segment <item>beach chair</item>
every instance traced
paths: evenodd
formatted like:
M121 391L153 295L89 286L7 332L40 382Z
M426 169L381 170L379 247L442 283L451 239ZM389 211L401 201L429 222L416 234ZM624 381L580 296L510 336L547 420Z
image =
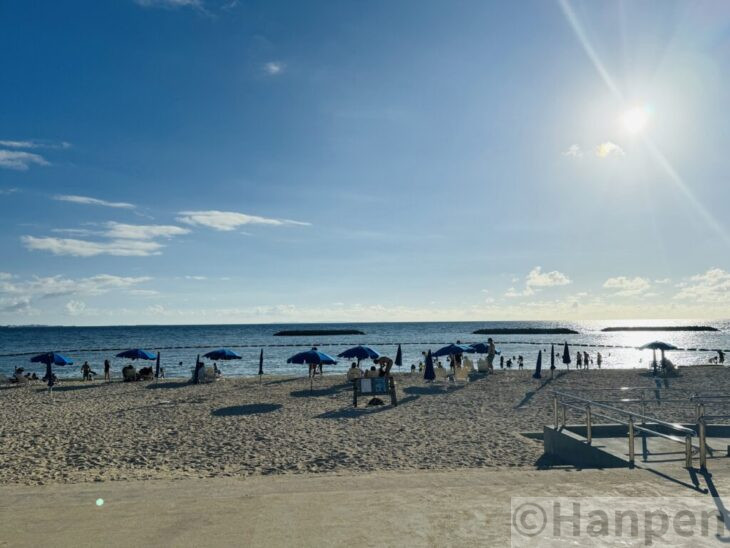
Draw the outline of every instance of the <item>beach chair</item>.
M472 369L462 365L462 367L456 367L454 374L454 382L458 381L469 382L469 372Z
M447 369L443 367L437 367L435 368L434 369L435 375L437 380L441 380L448 379L448 378L451 374L450 369Z
M467 371L471 371L475 368L473 363L468 357L464 356L462 362L462 367L466 369Z
M211 383L217 380L216 370L211 366L206 366L199 372L199 383Z
M480 358L477 363L477 370L482 373L486 373L489 371L488 366L488 361L484 358Z
M363 372L361 369L357 368L350 368L347 373L347 380L351 382L354 381L363 377Z

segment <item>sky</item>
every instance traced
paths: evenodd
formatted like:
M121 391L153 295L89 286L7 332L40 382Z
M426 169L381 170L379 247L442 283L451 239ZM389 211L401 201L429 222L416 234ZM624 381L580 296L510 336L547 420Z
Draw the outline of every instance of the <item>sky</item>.
M726 318L730 297L730 181L727 150L730 131L730 4L723 2L436 1L432 0L305 2L230 0L96 0L56 2L2 1L0 11L0 324L56 324L79 325L370 321L647 319L656 318Z

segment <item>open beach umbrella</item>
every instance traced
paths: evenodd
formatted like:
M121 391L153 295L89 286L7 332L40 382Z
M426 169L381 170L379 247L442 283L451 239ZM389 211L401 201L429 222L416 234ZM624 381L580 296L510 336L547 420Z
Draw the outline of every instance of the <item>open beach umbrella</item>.
M130 349L116 354L116 357L129 359L134 360L156 360L156 355L148 351L138 348Z
M318 351L315 346L311 350L299 353L287 359L287 363L315 365L325 364L330 365L338 363L335 359L325 353ZM312 389L313 377L314 376L310 375L310 390Z
M475 351L472 346L467 345L463 344L457 342L457 344L451 344L443 347L438 350L431 355L434 357L449 356L456 355L460 355L466 353L474 353Z
M540 350L538 354L536 366L535 371L532 378L539 379L541 378L542 358L542 350Z
M435 380L435 372L433 364L433 360L431 351L429 350L427 354L426 359L424 373L424 380L431 381Z
M476 343L471 345L471 347L475 353L482 354L487 354L489 350L488 344L484 343Z
M678 348L670 344L659 341L653 341L655 342L648 343L644 345L639 348L641 350L652 349L653 353L653 362L652 364L654 373L656 374L657 370L656 350L660 350L661 354L661 362L664 363L664 352L668 350L675 350Z
M571 363L571 359L568 345L567 340L564 345L563 353L562 357L562 361L569 369L569 364Z
M394 363L396 366L401 367L402 365L402 351L401 346L399 343L398 347L395 360Z
M241 359L241 356L229 349L223 348L219 348L221 349L214 350L204 354L204 357L215 361L219 361L236 360Z
M375 360L380 357L380 353L374 349L368 346L359 345L348 349L338 354L338 358L339 357L350 359L357 359L358 363L362 360L367 359L371 359Z
M32 357L30 361L34 363L42 363L46 365L46 374L49 390L51 389L54 384L53 378L52 367L53 365L64 366L73 364L72 360L62 355L55 352L49 352Z

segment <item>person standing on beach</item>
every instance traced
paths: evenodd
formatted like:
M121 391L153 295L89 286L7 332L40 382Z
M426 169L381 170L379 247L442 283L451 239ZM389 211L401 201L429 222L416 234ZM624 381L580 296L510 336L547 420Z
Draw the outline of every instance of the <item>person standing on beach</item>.
M492 338L488 338L488 344L487 363L487 367L490 372L494 370L493 365L494 358L496 354L496 349Z
M602 356L600 352L597 352L596 361L597 366L600 370L602 363Z
M589 368L589 356L587 352L585 351L583 352L584 360L584 368L587 369Z
M110 373L110 362L107 358L104 361L104 380L107 382L111 382Z
M581 369L582 367L582 353L579 351L577 351L576 354L576 367L577 369Z

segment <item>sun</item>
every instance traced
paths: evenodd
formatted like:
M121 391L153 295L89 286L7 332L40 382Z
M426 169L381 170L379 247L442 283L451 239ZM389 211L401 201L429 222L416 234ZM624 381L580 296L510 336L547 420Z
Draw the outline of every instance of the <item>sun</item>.
M621 117L622 124L627 131L632 134L638 134L644 130L649 120L649 113L646 107L638 106L625 111Z

